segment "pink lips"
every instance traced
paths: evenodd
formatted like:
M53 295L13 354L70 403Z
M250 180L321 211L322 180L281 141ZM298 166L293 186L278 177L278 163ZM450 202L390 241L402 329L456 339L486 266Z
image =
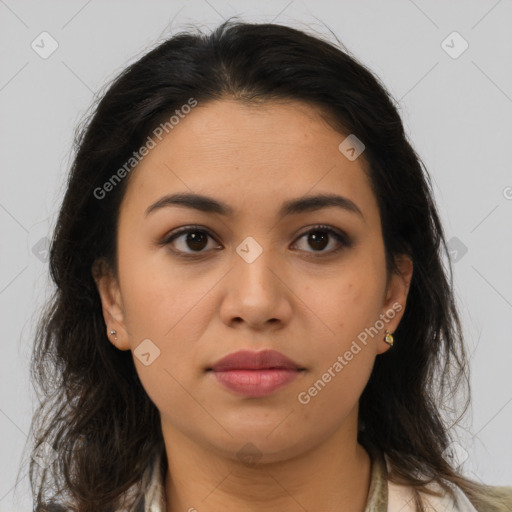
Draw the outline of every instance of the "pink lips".
M243 350L231 354L218 361L210 370L219 382L227 388L235 392L246 396L261 397L268 395L289 383L299 375L303 369L290 359L275 350L265 350L258 352Z

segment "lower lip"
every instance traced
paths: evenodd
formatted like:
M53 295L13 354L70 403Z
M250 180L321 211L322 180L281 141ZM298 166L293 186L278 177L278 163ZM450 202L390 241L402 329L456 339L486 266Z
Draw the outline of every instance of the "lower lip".
M297 377L301 372L297 370L279 369L265 369L261 370L242 370L212 371L218 381L227 388L235 392L246 396L257 397L261 397L266 396L285 386Z

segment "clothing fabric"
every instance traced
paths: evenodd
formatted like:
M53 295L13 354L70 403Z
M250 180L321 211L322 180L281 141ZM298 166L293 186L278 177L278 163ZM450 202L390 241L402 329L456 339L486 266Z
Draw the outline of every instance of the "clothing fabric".
M416 512L412 487L399 485L386 480L389 469L389 463L386 456L379 453L370 453L371 459L371 471L369 492L365 512ZM166 508L163 467L163 458L166 454L160 453L145 472L142 479L142 487L145 491L139 502L130 510L121 512L166 512ZM425 507L428 512L478 512L465 495L458 487L452 485L456 494L456 502L446 493L441 498L422 493ZM433 483L428 486L436 490L441 490L438 485Z

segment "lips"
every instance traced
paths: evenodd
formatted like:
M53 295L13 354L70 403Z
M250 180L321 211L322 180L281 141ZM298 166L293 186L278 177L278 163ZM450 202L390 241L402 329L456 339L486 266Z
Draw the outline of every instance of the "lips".
M258 352L243 350L231 354L221 359L211 367L207 369L224 388L239 395L255 398L264 397L287 385L299 376L305 370L289 358L274 350L266 350Z
M284 369L291 370L302 370L302 368L289 358L274 350L265 350L258 352L243 350L228 355L220 360L207 370L213 371L246 370Z

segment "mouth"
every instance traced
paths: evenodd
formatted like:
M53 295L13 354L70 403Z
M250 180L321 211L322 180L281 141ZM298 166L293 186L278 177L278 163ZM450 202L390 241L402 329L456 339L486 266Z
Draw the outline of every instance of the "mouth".
M229 390L237 394L252 397L261 397L266 396L282 388L304 373L306 369L282 354L273 350L267 350L255 352L245 350L230 354L205 370L214 376L216 381Z

